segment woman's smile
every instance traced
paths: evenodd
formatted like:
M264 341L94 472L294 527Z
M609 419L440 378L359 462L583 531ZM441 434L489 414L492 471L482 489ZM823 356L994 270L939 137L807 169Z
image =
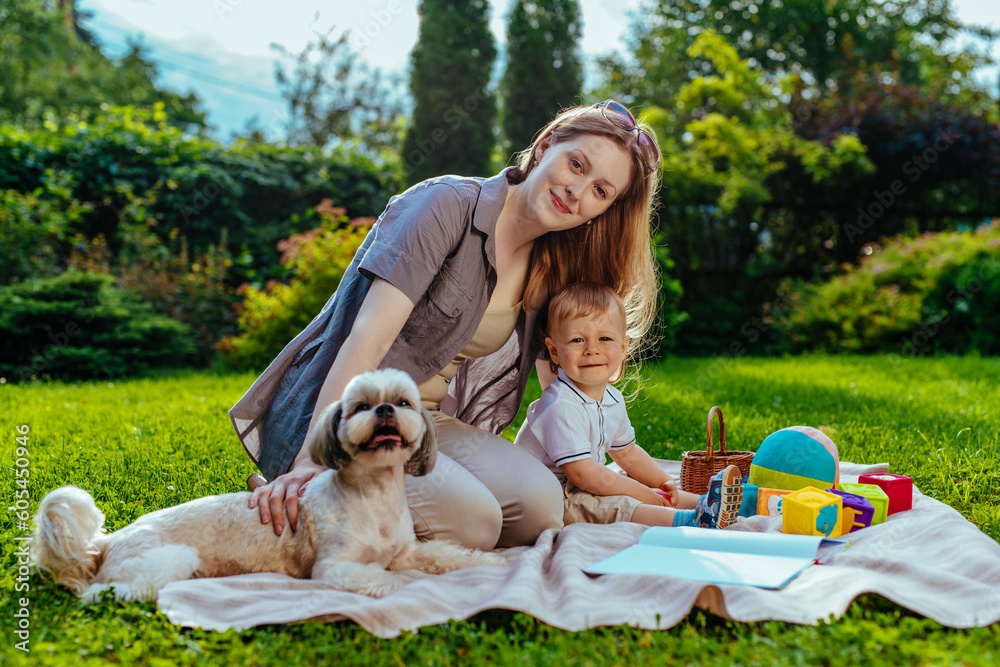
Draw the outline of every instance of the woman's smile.
M563 213L568 214L572 212L569 208L558 195L551 191L550 192L550 196L556 208Z

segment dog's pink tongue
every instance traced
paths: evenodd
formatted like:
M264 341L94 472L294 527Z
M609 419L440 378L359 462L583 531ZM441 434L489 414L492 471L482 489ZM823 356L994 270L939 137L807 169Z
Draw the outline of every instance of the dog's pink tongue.
M378 435L374 438L373 443L377 446L384 444L389 441L390 441L397 446L401 446L401 437L398 435L390 435Z

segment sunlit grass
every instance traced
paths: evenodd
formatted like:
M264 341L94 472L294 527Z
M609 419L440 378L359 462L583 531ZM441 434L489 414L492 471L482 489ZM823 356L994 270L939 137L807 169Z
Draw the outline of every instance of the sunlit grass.
M18 595L9 594L0 606L6 636L0 655L9 664L118 663L137 664L315 664L322 660L340 664L442 664L455 663L644 664L656 662L720 664L995 664L1000 654L1000 628L956 631L916 616L876 596L859 597L844 617L816 627L774 623L735 624L698 610L672 629L650 632L620 626L575 633L559 631L522 614L498 610L386 641L374 638L352 623L309 623L216 633L174 627L150 604L108 602L81 608L69 593L33 576L30 582L31 654L15 650L12 620ZM641 442L654 455L677 459L683 450L704 448L706 411L713 404L723 407L729 448L754 450L766 434L785 425L806 424L823 427L837 443L844 461L888 462L892 471L911 475L923 491L953 506L994 539L1000 539L1000 476L995 467L1000 457L1000 360L974 358L934 359L805 357L792 359L670 360L645 367L646 383L629 410ZM114 529L151 510L208 494L242 489L253 468L232 431L227 411L253 381L250 375L181 374L165 379L0 387L0 411L6 443L0 450L0 463L8 471L14 468L15 426L29 424L32 505L50 488L72 482L91 490ZM14 537L21 535L10 512L3 517L4 591L14 591ZM15 486L9 474L3 484L5 507L13 504Z

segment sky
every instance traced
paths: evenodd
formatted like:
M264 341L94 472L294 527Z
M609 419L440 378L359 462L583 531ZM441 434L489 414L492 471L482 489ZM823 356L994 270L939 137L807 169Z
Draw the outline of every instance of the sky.
M409 66L409 54L418 36L417 0L335 0L326 3L313 0L280 0L280 9L274 0L78 0L78 8L93 15L83 24L95 34L107 55L115 58L126 52L128 40L140 40L160 70L159 85L184 93L192 89L201 99L215 138L226 142L252 119L275 139L287 111L274 80L274 62L277 56L271 45L279 44L292 53L302 51L316 31L351 31L352 44L367 62L385 72L404 72ZM582 51L586 63L592 65L598 56L614 51L624 51L629 24L642 0L580 0L583 17ZM1000 27L1000 2L996 0L951 0L961 22ZM514 0L491 0L491 28L499 48L505 41L505 19ZM996 91L1000 67L993 67L978 74ZM994 44L994 57L1000 61L1000 42Z

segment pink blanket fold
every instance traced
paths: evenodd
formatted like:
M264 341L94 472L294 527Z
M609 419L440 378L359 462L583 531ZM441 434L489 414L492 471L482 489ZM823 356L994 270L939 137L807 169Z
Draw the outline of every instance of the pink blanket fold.
M850 534L852 545L827 565L810 567L779 591L743 586L715 586L677 578L648 575L586 575L583 568L636 543L645 527L634 524L594 525L576 524L543 533L534 546L506 550L507 567L477 567L434 576L412 571L402 573L412 582L382 600L340 591L318 582L273 574L258 574L171 583L160 592L159 607L172 622L185 626L221 630L316 619L353 620L373 634L385 637L498 608L525 612L553 626L573 631L604 625L628 624L646 629L667 628L682 620L695 605L736 621L778 620L809 624L843 614L855 597L866 592L876 593L947 626L961 628L984 626L1000 621L1000 546L947 505L914 491L913 510L892 515L886 523ZM740 521L732 529L780 532L780 519L760 516ZM859 474L887 471L885 463L866 466L841 462L842 481L855 481ZM677 478L680 462L663 461L661 465Z

